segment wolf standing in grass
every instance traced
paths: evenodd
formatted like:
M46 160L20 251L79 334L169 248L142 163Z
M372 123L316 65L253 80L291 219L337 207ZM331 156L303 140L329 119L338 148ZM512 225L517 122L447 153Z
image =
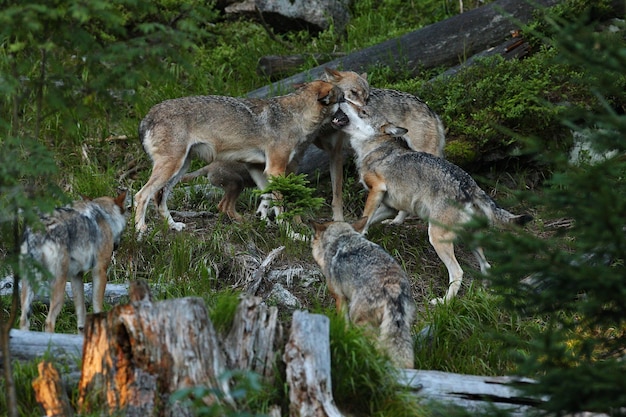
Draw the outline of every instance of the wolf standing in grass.
M357 325L369 325L379 329L379 343L397 367L414 368L413 342L411 331L416 309L412 296L408 277L397 261L380 246L366 239L359 231L365 224L367 219L363 218L353 226L345 222L311 223L315 233L312 243L312 254L326 278L329 290L336 302L337 312L345 312L350 321Z
M145 217L148 202L154 197L159 212L173 230L181 230L185 225L172 219L167 206L167 198L173 187L187 171L193 155L198 156L208 163L218 160L238 161L246 164L254 181L260 189L265 189L268 183L267 177L285 174L289 164L300 157L322 125L329 122L343 98L343 94L339 88L325 81L315 81L301 85L294 93L267 99L249 99L219 96L187 97L165 101L154 106L140 123L139 136L145 150L153 162L152 172L148 181L135 196L135 227L140 234L146 230ZM264 218L267 214L271 195L266 195L259 210ZM259 165L265 168L263 172L258 169Z
M21 249L24 276L22 281L20 329L26 330L30 328L29 316L35 288L50 289L50 308L45 323L45 331L54 333L56 320L64 302L66 281L70 279L76 312L78 332L82 332L85 324L86 310L84 299L83 274L92 269L93 289L93 312L102 312L104 293L107 280L106 274L114 249L119 243L121 235L126 225L125 202L126 192L122 192L116 198L102 197L91 200L78 201L69 206L55 209L52 214L41 217L44 228L41 232L26 228ZM38 265L26 262L28 258ZM48 278L46 272L50 274Z
M388 122L385 117L368 106L359 107L344 102L331 124L349 134L351 144L356 154L356 161L362 183L369 192L363 214L368 220L363 232L371 225L391 216L400 210L419 216L428 221L428 239L447 268L449 275L449 288L445 297L431 300L435 303L449 300L457 294L463 278L463 272L455 256L454 243L457 234L456 229L471 220L473 215L480 215L497 224L513 223L522 225L533 219L530 215L515 215L499 207L476 183L470 175L459 167L443 159L424 152L410 150L402 137L408 130ZM472 250L484 274L490 267L481 248L477 247Z

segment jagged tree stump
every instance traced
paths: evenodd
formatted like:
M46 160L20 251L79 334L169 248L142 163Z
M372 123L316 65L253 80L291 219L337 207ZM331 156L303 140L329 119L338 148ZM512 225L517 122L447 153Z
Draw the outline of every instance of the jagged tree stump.
M329 321L328 317L303 311L294 311L290 336L285 348L283 358L287 366L286 375L289 386L290 416L295 417L341 417L342 415L335 405L332 393L329 330Z
M126 416L192 416L190 409L179 403L169 403L170 395L180 389L200 385L222 389L228 399L228 387L217 378L225 371L225 360L221 352L215 330L210 320L203 300L199 298L186 298L152 302L146 285L140 282L130 286L131 303L114 307L110 312L90 315L85 328L82 375L79 385L78 409L81 414L94 410L111 414L120 411ZM204 398L208 404L217 398Z

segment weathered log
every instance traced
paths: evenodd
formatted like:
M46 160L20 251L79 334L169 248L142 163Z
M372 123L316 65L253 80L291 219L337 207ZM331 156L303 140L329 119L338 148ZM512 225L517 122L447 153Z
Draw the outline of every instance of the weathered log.
M274 307L268 307L260 297L246 297L241 300L236 312L232 327L223 344L227 360L227 367L230 369L251 370L264 377L266 382L272 383L274 376L276 353L280 348L278 343L282 341L282 327L278 320L278 309Z
M131 286L130 304L116 306L108 312L88 316L83 353L82 377L79 386L78 409L81 413L96 409L111 413L122 411L128 416L156 415L161 416L192 416L191 411L183 404L169 402L170 396L179 389L200 385L222 390L228 399L228 386L218 378L225 371L225 361L220 349L216 333L210 320L203 300L199 298L186 298L152 302L147 284ZM217 401L217 397L206 397L205 402L210 403Z
M105 288L104 302L112 305L117 304L125 300L128 295L128 284L120 284L108 283ZM0 296L4 296L8 295L12 292L13 284L13 277L11 275L0 279ZM86 304L90 305L92 300L93 288L92 283L85 283L84 286ZM65 293L66 293L65 302L69 304L73 300L72 295L71 284L66 282ZM35 301L49 303L49 296L38 294L36 294Z
M11 329L9 336L9 348L11 359L15 360L28 361L43 357L47 355L52 358L58 363L70 366L70 369L77 368L76 364L80 361L83 349L83 339L82 335L49 333Z
M268 77L272 80L276 80L291 72L298 67L306 63L307 59L312 58L318 63L321 64L346 55L343 53L332 53L328 54L313 54L309 55L303 54L283 56L275 55L262 56L257 63L257 74Z
M329 319L325 316L296 310L293 315L290 336L285 348L283 359L287 366L286 371L287 381L289 385L290 417L321 417L325 416L334 417L342 416L341 412L337 409L332 396L329 331Z
M426 402L435 402L447 405L459 407L471 412L485 411L494 407L501 410L505 410L512 416L524 416L529 415L533 408L541 404L546 399L527 397L519 389L520 385L534 383L530 379L518 377L491 377L442 372L440 371L402 369L400 373L399 381L401 385L415 388L419 390L416 394Z
M400 66L408 68L409 72L414 75L425 69L458 64L466 57L500 44L515 30L532 19L534 11L539 7L548 7L557 4L560 0L539 0L531 2L515 0L498 0L491 3L427 26L418 30L347 55L250 92L247 97L265 97L291 91L296 84L319 78L323 75L325 67L335 68L360 72L366 72L372 67L379 65L394 67Z
M70 405L69 398L65 389L59 373L52 363L47 361L43 361L38 364L38 377L34 380L32 384L35 394L36 400L43 409L47 417L70 417L74 415L74 411Z

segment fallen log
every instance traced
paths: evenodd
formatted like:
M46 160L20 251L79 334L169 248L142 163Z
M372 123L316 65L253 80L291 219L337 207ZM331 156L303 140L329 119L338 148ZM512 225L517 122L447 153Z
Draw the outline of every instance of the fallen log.
M560 0L539 0L532 2L513 0L499 0L430 25L418 30L347 55L263 87L248 93L247 97L265 97L292 91L293 85L322 77L325 67L364 72L378 65L407 68L411 74L416 75L422 70L441 66L450 66L463 62L465 58L500 44L516 30L532 19L534 11L540 7L548 7L557 4Z
M283 56L273 55L264 56L260 58L257 64L257 74L267 77L272 80L276 80L297 68L306 63L308 59L313 58L317 63L321 64L346 55L343 53L331 53L329 54L314 54L308 55L304 54Z
M105 290L104 301L109 304L114 305L127 300L128 293L128 284L121 284L107 283ZM13 276L10 275L0 279L0 296L7 296L12 293L13 285ZM90 282L84 284L85 298L86 305L91 305L93 295L93 284ZM68 303L73 302L71 284L67 281L65 288L65 302ZM49 296L39 294L35 294L35 301L49 304Z

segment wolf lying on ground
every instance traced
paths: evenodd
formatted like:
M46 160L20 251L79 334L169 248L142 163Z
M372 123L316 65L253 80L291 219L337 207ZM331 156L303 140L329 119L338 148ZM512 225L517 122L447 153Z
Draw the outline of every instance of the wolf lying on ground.
M462 282L463 272L455 256L453 243L457 235L456 228L471 220L473 215L485 216L490 222L501 224L509 223L524 224L532 220L530 214L515 215L499 207L476 183L467 172L446 160L424 152L417 152L408 148L403 137L407 130L388 122L384 116L369 106L359 107L347 102L342 104L331 124L349 134L351 145L356 154L356 162L362 183L369 192L363 214L368 220L363 232L367 231L369 226L393 215L399 210L419 216L428 221L428 233L430 242L449 271L449 288L445 297L433 300L433 303L448 301L456 295ZM490 268L481 248L477 247L473 251L484 274Z
M35 231L29 228L26 229L21 247L21 255L24 274L22 282L20 328L28 331L30 326L29 315L35 289L41 288L50 291L50 308L45 323L45 332L54 332L56 319L63 306L66 282L70 279L77 318L78 331L82 332L85 324L86 310L84 297L83 274L92 269L93 289L93 311L100 312L103 308L103 300L107 279L106 274L114 248L118 245L127 221L124 202L127 192L123 192L115 198L102 197L91 200L78 201L69 206L55 209L53 213L42 217L42 222L45 227L44 231Z
M412 296L408 277L397 261L380 246L366 239L359 231L365 224L367 219L363 218L352 226L346 222L311 223L315 233L312 243L312 254L326 278L329 291L335 300L337 311L345 314L350 321L357 325L368 325L378 330L379 346L386 351L395 365L399 367L414 368L413 340L411 334L411 327L415 317L416 308Z
M197 155L208 163L217 160L231 160L247 163L251 175L260 190L267 187L267 177L285 174L289 163L298 157L311 142L321 126L329 121L343 99L343 94L339 88L323 81L314 81L302 85L292 94L266 99L248 99L218 96L187 97L165 101L154 106L140 123L139 136L145 150L153 162L152 172L148 181L135 196L135 226L140 235L146 230L145 217L148 202L154 197L159 212L172 229L180 230L186 225L173 220L167 206L167 199L173 187L186 172L193 156ZM266 217L271 195L265 195L261 215ZM258 169L259 165L264 166L263 173Z
M445 143L445 134L443 124L435 112L424 102L417 97L408 93L387 89L370 88L367 79L367 74L361 74L351 71L338 71L328 68L323 79L339 87L344 94L346 100L360 106L368 104L384 114L391 121L410 130L405 136L410 149L431 153L442 157ZM249 175L245 172L246 166L229 160L227 163L214 163L214 167L206 166L182 177L181 181L186 182L203 175L207 175L211 183L224 189L225 194L219 204L219 209L238 221L240 217L234 210L236 200L246 184L250 184ZM349 146L349 141L343 132L333 129L329 124L322 127L313 140L313 144L325 151L329 159L332 194L333 219L339 221L344 219L342 191L343 185L343 149ZM400 212L392 223L402 223L407 213ZM297 170L294 165L292 171Z

